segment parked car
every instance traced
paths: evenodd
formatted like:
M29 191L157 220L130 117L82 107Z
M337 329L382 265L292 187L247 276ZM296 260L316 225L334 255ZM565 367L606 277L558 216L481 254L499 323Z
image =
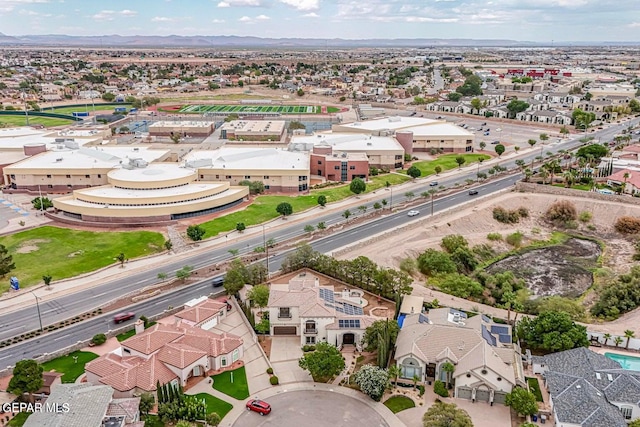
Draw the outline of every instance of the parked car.
M483 125L483 127L487 125L487 122L483 122L481 125L482 127Z
M500 141L496 141L498 140L491 142L492 145L495 145L500 144Z
M224 284L224 277L226 276L220 276L218 277L217 277L212 280L212 285L214 288L223 286Z
M132 319L136 316L134 312L122 312L124 313L119 313L113 316L114 323L118 324Z
M253 411L258 413L262 416L269 414L271 411L271 406L267 402L260 400L255 399L247 402L246 407L247 411Z
M489 131L485 131L484 134L484 136L489 136L490 134L490 132Z
M419 215L420 212L417 210L411 210L408 212L408 216L411 217Z
M471 196L479 194L478 193L478 191L476 190L469 190L468 194Z
M437 181L433 181L428 185L431 187L433 187L438 186L438 182Z

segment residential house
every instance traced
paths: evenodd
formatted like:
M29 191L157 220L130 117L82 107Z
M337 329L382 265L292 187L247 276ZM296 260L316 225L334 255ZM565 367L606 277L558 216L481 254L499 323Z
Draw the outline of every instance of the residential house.
M161 384L172 383L184 386L191 377L204 377L211 371L225 368L242 358L243 354L242 340L238 337L227 333L218 334L201 328L209 324L206 319L202 319L200 327L189 325L185 320L198 311L184 310L177 325L156 324L122 342L121 347L88 363L85 368L88 382L95 384L103 384L112 386L117 397L129 397L144 392L155 392L157 382Z
M42 376L43 378L43 384L41 388L35 394L43 394L47 395L51 394L52 388L61 383L61 378L63 375L63 373L55 372L43 372Z
M447 381L447 374L442 367L447 362L453 364L455 368L451 378L454 385L455 397L492 403L504 403L506 394L510 393L515 386L526 386L519 346L512 341L512 331L510 325L496 324L488 316L480 315L469 318L465 313L449 308L431 309L427 314L421 313L409 314L404 318L396 343L395 359L401 371L400 379L413 380L415 376L422 382L430 382L436 380Z
M640 418L640 372L622 369L620 364L604 355L593 352L587 348L583 347L542 356L532 356L533 373L544 375L544 383L550 394L550 400L557 427L624 427L632 420Z
M633 195L640 192L640 171L636 170L627 169L623 169L618 171L607 177L607 185L612 186L622 186L624 194L629 194Z
M75 384L59 384L53 387L51 395L47 398L47 411L37 411L31 414L24 423L24 427L101 427L105 426L114 427L144 427L144 422L139 420L139 397L123 399L114 399L112 387L104 385L93 385L85 383L77 383Z
M307 271L300 273L286 283L271 283L268 305L271 333L275 336L284 335L292 335L299 336L301 345L327 342L340 348L346 345L354 345L357 349L362 350L362 339L366 328L375 321L383 318L366 315L363 310L367 302L364 298L364 291L357 289L350 289L346 284L343 289L338 291L331 285L325 282L324 276Z

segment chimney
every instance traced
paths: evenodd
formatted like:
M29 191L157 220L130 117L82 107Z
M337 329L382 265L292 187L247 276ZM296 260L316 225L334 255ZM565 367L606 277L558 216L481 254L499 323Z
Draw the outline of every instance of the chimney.
M135 334L139 334L143 332L144 332L145 328L144 327L144 322L140 319L138 319L134 324L135 330Z

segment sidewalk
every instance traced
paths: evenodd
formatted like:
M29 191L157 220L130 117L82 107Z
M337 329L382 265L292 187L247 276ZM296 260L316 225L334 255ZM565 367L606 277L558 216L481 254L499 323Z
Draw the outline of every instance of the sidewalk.
M87 289L101 285L107 280L113 280L127 277L134 273L166 264L168 260L172 262L207 252L213 248L240 243L262 232L262 225L249 226L242 234L235 231L219 235L213 238L193 244L187 251L177 254L166 252L139 259L131 260L122 268L117 264L73 278L58 280L53 283L49 289L43 285L31 287L15 292L6 294L0 297L0 313L13 312L34 305L35 301L34 294L43 302L75 292L79 289ZM385 189L379 189L373 192L352 197L330 204L323 208L318 206L290 216L284 221L279 217L264 224L266 231L276 229L307 221L316 217L321 213L341 212L348 208L353 208L380 198L381 194L386 195ZM437 175L440 180L459 175L466 175L479 166L474 163L459 169L455 168ZM392 187L400 194L425 184L427 179L433 179L434 175L411 181ZM492 158L482 163L482 168L525 154L531 150L523 150L519 153L511 152L501 158ZM16 231L24 228L15 222L1 230L6 233L13 226ZM36 216L30 214L28 218Z

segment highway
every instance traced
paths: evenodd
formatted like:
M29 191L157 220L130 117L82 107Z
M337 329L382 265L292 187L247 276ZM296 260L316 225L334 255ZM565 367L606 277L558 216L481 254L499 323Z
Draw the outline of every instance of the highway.
M160 267L151 268L143 272L135 272L124 279L113 280L92 288L80 290L76 293L40 303L40 310L44 326L72 317L102 305L132 291L158 282L157 275L161 272L173 276L177 270L187 265L199 268L230 259L229 249L238 249L241 254L251 253L255 247L263 246L263 236L259 234L246 237L241 243L214 248L205 253L193 255L186 260L168 262ZM91 319L0 350L0 366L12 365L23 358L54 351L109 329L113 313L108 313ZM313 249L325 253L329 253L349 244L404 224L416 218L409 219L405 210L396 213L384 215L367 223L351 227L312 242ZM213 292L209 279L139 303L130 308L137 316L158 314L170 306L176 307L195 297ZM498 178L475 187L480 193L476 196L469 196L466 189L449 195L436 197L433 204L434 213L450 208L478 197L483 197L512 186L519 178L519 174ZM0 341L39 328L38 315L35 304L30 308L0 315ZM340 211L319 215L312 220L301 222L266 232L266 239L274 238L278 242L306 234L303 230L306 224L315 225L323 220L327 225L345 222ZM445 178L438 178L439 184L449 188L457 182L463 183L465 179L475 179L478 168L476 164L462 169L465 174ZM629 125L637 124L640 120L636 117L633 121L588 134L603 141L611 138ZM544 146L544 152L574 149L583 144L576 138ZM278 270L286 252L280 252L270 258L270 268L272 272ZM374 203L386 199L391 200L391 191L377 190L380 197L365 204L371 210ZM423 180L410 189L416 196L429 189L429 181ZM426 201L410 209L421 210L420 217L428 216L432 202ZM516 157L528 162L540 153L536 150ZM516 158L503 161L500 165L514 169ZM404 194L393 194L393 204L405 200ZM486 172L490 167L479 167L480 172ZM356 214L358 209L350 209Z

